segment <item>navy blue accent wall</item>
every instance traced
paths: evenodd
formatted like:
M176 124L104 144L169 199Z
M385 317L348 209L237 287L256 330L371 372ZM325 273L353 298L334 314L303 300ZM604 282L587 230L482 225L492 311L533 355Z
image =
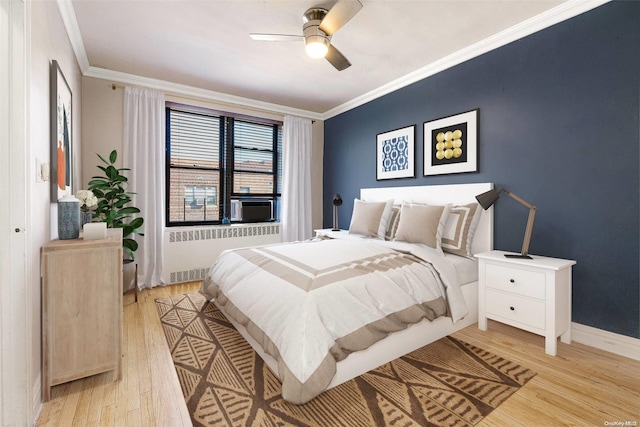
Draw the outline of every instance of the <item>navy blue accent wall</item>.
M340 193L345 203L338 209L341 228L348 228L353 204L361 187L422 185L476 182L494 182L498 188L505 187L538 207L529 253L577 260L573 273L573 321L620 334L638 338L640 321L639 236L640 118L640 1L610 3L468 61L325 121L324 186L324 226L331 226L333 193ZM423 177L423 122L479 108L479 172ZM376 181L376 134L416 123L416 178ZM502 197L495 206L495 249L520 252L528 210L510 198Z

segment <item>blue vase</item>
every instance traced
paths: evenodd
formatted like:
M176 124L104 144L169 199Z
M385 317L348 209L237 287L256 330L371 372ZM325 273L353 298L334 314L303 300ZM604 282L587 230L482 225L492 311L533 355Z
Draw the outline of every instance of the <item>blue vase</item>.
M79 237L80 225L80 203L78 199L71 195L67 195L58 200L58 237L62 240L76 239Z

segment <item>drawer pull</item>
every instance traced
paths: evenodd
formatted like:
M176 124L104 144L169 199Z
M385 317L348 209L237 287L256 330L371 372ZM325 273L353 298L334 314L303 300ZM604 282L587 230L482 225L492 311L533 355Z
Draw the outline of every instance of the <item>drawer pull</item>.
M512 306L510 306L510 310L513 311L515 311L515 308Z
M510 283L515 283L515 280L514 279L510 279Z

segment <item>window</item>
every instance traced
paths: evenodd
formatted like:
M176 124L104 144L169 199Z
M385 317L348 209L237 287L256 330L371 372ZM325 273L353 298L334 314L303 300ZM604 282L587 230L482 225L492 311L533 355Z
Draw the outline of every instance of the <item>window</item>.
M211 207L216 206L216 188L211 186L206 187L204 186L196 186L190 185L185 187L185 203L194 206L207 206Z
M220 223L223 218L231 216L231 199L272 201L277 210L282 182L281 154L282 150L282 123L231 115L167 102L166 112L167 116L167 178L166 193L168 226L183 225L213 224Z

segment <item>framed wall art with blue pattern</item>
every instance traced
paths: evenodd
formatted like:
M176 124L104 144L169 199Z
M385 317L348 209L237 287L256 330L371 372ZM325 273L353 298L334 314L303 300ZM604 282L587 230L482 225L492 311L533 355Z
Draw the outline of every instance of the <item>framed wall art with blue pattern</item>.
M416 126L412 125L404 128L377 134L377 172L376 179L381 180L401 178L415 178L415 138Z
M478 134L478 108L467 112L431 121L424 123L424 176L468 172L477 172Z

